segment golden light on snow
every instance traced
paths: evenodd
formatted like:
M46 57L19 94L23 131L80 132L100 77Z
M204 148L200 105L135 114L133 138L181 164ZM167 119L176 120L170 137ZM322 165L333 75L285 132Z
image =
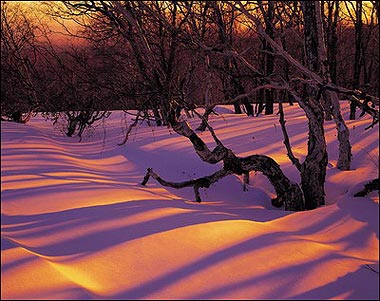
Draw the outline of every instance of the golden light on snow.
M139 185L147 167L156 164L159 172L174 180L180 177L188 178L178 163L179 157L186 158L189 171L194 166L203 166L197 157L192 158L193 149L182 137L172 134L165 128L157 129L154 137L150 128L141 127L126 147L115 147L122 138L119 118L108 121L111 132L103 146L102 138L93 137L78 143L47 127L45 120L36 118L26 126L10 123L2 123L1 193L2 204L1 299L223 299L278 299L353 298L378 283L378 275L366 269L365 265L378 266L379 241L374 229L378 228L378 205L375 197L355 199L345 192L352 187L359 176L368 177L374 167L366 161L354 161L355 169L347 172L341 172L329 167L326 184L327 198L334 199L331 204L312 211L292 213L274 209L270 205L268 186L260 175L251 174L251 185L248 192L242 192L240 179L232 176L203 192L204 201L200 204L194 202L192 190L167 189L152 181L146 186ZM231 115L224 119L214 115L210 121L221 139L240 154L265 153L277 159L286 173L292 174L293 168L284 154L280 128L273 125L276 117L245 118ZM307 146L303 133L306 123L295 107L285 107L288 124L293 134L291 141L300 157ZM378 146L377 133L361 130L367 125L360 120L349 122L358 125L351 135L355 152L363 151L364 141L372 146L365 151L374 152ZM325 124L328 138L335 133L333 122ZM208 133L202 133L202 138L209 143L213 140ZM206 166L198 175L214 167ZM333 154L329 160L332 165L336 159ZM272 139L270 144L266 140L269 135ZM329 147L336 143L331 139ZM230 127L225 128L226 119Z

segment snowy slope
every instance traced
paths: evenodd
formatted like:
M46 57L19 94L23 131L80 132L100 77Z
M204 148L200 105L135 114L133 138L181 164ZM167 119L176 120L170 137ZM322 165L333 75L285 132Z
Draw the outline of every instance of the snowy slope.
M36 117L28 125L1 122L1 295L2 299L226 299L379 299L379 274L370 269L379 270L379 198L376 192L362 199L352 197L369 180L378 176L378 128L363 131L370 121L366 118L347 122L350 129L354 156L352 170L343 172L336 169L337 149L336 133L332 120L325 123L329 154L326 188L326 206L312 211L292 213L271 207L270 201L275 192L263 175L251 173L249 191L243 192L241 179L236 176L227 177L207 190L201 190L202 204L195 203L191 188L178 190L162 187L152 179L145 188L139 184L150 166L166 180L179 181L210 174L220 168L202 162L195 154L189 141L166 128L150 128L143 124L133 131L126 146L116 146L123 138L121 113L115 112L107 121L79 143L77 138L65 137L42 118ZM219 108L224 114L211 117L211 123L220 139L239 155L264 154L274 157L289 178L299 182L299 175L286 156L277 116L249 117L229 114L229 108ZM298 106L286 107L285 112L294 153L303 160L307 146L307 122ZM206 131L200 136L212 146L212 139ZM344 116L348 117L348 104L342 101Z

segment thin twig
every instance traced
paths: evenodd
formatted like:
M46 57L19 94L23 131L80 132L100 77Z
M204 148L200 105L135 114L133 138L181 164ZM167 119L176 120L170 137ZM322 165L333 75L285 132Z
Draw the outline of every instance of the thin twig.
M376 270L367 264L364 266L364 267L377 274L379 274L379 271Z
M141 117L140 114L140 110L139 112L135 119L133 123L129 126L124 139L123 142L118 144L120 146L124 145L128 140L130 132L131 132L132 128L136 126L140 117Z

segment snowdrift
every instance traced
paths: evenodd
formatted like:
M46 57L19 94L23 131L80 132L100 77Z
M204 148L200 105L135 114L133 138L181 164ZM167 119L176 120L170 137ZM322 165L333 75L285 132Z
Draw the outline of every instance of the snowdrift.
M379 196L375 192L364 198L354 198L353 194L361 189L363 184L376 177L378 172L378 128L364 131L369 122L365 117L355 121L348 121L354 157L351 171L336 170L337 148L335 125L329 120L325 125L329 156L326 187L326 206L307 212L286 212L269 205L274 191L267 179L259 173L251 173L249 191L243 192L241 177L229 176L206 190L201 190L202 204L195 203L191 188L178 190L162 187L152 179L146 187L140 185L147 168L151 167L167 180L180 181L211 174L219 167L206 164L197 157L188 141L166 128L151 128L143 124L134 129L126 146L116 146L124 139L123 126L125 119L118 111L79 143L77 138L68 138L41 117L34 118L27 125L1 122L1 299L379 299ZM275 159L289 178L299 183L299 174L287 158L277 115L248 118L243 115L228 114L231 108L220 108L221 115L211 117L211 123L220 139L239 155L265 154ZM298 106L285 106L285 115L294 153L302 160L307 150L307 122ZM206 132L199 135L212 146L212 137ZM342 102L344 116L348 117L349 104ZM190 120L195 126L199 120Z

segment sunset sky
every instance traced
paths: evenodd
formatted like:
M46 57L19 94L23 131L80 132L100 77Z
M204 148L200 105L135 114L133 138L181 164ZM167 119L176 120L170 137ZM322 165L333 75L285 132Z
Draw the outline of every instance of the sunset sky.
M60 5L60 1L5 1L14 4L21 5L26 12L30 12L36 15L43 20L43 23L48 25L49 28L54 32L51 37L51 40L58 45L64 46L69 45L73 43L78 44L84 43L84 40L68 35L68 34L64 27L60 24L52 17L47 14L48 10L47 5L51 4L56 5ZM72 20L66 19L61 19L58 21L63 23L71 33L76 33L80 28L80 26ZM366 10L373 5L371 1L363 1L363 16ZM343 12L345 19L349 19L349 15L347 13L346 5L343 3L341 3L340 8ZM355 3L353 3L348 6L353 7ZM366 18L363 18L363 22L366 23Z
M49 37L54 44L62 46L67 46L67 45L83 43L83 40L74 37L69 35L65 27L72 33L76 33L80 29L79 25L72 20L66 19L60 19L59 22L54 18L47 13L49 9L47 5L51 4L55 5L59 5L59 1L5 1L13 5L19 5L26 14L31 14L33 17L33 19L39 19L43 25L47 25L51 33ZM63 24L58 23L60 22Z

